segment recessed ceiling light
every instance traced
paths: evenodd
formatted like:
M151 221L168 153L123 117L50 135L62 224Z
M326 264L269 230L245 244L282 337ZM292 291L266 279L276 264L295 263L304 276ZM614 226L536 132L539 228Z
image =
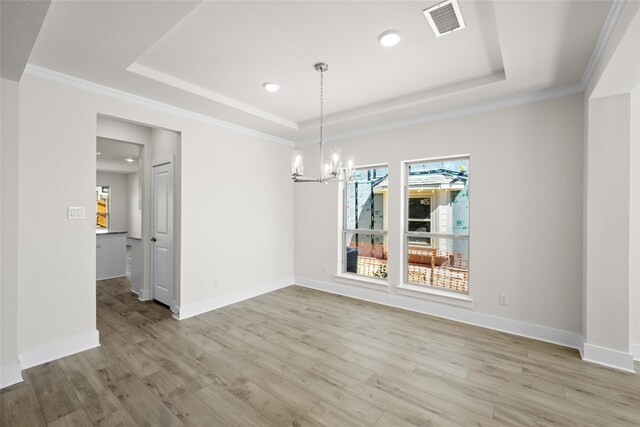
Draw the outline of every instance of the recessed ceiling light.
M97 152L97 155L101 155L101 152Z
M134 162L134 159L130 158L127 158L125 159L126 161L132 163L130 162Z
M279 84L271 82L264 82L263 85L264 89L268 91L269 92L276 92L279 90L280 86Z
M379 35L378 40L381 45L385 47L390 47L394 46L398 44L401 38L399 32L395 30L390 30L384 32Z

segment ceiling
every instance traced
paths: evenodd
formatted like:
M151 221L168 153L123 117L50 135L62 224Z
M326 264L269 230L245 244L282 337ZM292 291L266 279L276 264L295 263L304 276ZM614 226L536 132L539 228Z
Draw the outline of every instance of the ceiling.
M466 28L436 39L422 12L439 0L378 2L352 1L255 1L162 1L92 2L52 1L30 57L29 63L297 142L316 138L319 114L319 76L312 65L320 60L330 65L325 77L325 132L326 136L437 113L456 108L579 83L591 57L613 2L609 1L459 1ZM393 48L382 47L377 40L379 34L390 29L401 31L402 41ZM278 82L282 88L276 93L266 92L261 85L268 81Z
M0 1L0 75L4 78L15 81L19 81L27 63L30 53L37 38L50 4L50 0L45 1Z
M138 172L138 163L140 155L140 145L101 137L97 137L96 153L97 157L97 170L106 172L125 173L125 174ZM130 159L134 160L132 163L125 160Z

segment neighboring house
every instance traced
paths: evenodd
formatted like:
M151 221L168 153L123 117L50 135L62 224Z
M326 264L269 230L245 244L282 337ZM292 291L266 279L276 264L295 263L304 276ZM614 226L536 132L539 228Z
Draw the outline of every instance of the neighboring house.
M442 164L435 168L415 170L408 176L407 201L404 212L407 217L408 231L449 235L468 234L469 227L468 190L468 161ZM418 284L442 287L467 292L468 242L443 237L412 237L407 244L407 254L409 265L407 281ZM386 168L364 170L355 183L346 185L345 202L347 206L345 221L348 229L386 230L388 226L388 177ZM364 275L386 277L386 263L387 255L386 236L365 233L351 233L347 237L347 271Z

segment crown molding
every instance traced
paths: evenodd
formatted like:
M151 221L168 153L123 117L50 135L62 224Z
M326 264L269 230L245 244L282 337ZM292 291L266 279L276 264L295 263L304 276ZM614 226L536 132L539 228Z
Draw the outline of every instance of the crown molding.
M426 90L387 99L369 104L363 105L324 116L324 125L331 125L352 120L386 113L392 111L413 106L439 98L452 95L456 93L492 84L506 80L506 75L503 69L499 71L479 77L455 83L428 89ZM319 127L320 122L319 118L305 121L300 123L300 129L305 130Z
M168 104L92 82L28 63L24 73L30 75L101 95L107 96L127 102L180 116L212 125L218 127L271 141L289 146L295 146L294 142L289 140L238 125Z
M595 47L584 71L579 84L584 90L589 82L595 70L596 66L599 62L603 52L608 43L612 33L617 23L626 0L614 0L606 19L598 39Z
M126 70L142 76L176 88L216 102L246 113L295 130L299 128L297 123L252 106L203 87L188 82L161 72L155 69L134 62Z
M564 96L581 93L585 90L580 84L570 84L514 96L505 98L498 100L493 100L469 106L461 107L435 113L387 123L377 126L363 128L323 138L324 141L332 141L386 131L394 129L444 120L514 106ZM309 139L299 143L295 146L304 146L317 143L317 138L315 139Z

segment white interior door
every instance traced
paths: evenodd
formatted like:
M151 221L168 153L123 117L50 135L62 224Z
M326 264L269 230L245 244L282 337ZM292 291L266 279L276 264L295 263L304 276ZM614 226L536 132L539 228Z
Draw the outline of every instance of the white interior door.
M173 269L173 194L174 182L172 161L153 165L152 175L152 236L151 240L152 252L152 280L153 298L158 301L173 308L174 296Z

